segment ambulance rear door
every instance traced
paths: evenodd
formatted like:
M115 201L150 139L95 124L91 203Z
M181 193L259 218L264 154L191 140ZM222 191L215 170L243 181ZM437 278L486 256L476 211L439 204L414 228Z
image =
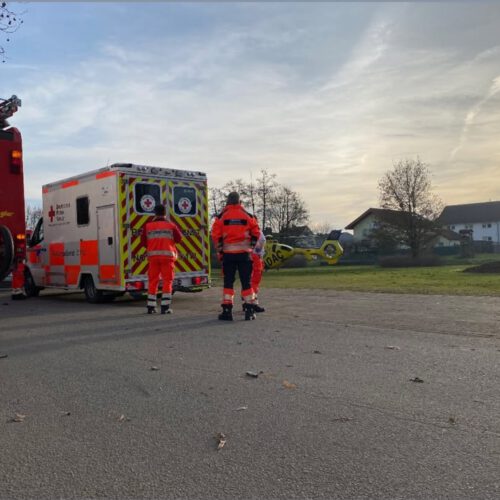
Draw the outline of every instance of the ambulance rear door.
M167 181L163 178L123 173L119 173L119 223L120 227L119 246L120 263L124 273L125 281L129 283L128 289L130 290L130 283L138 285L141 281L145 283L147 278L147 256L146 249L142 242L142 234L146 223L154 218L154 207L158 204L166 205ZM138 286L136 290L142 290Z
M201 287L208 286L209 270L209 239L208 216L207 185L205 180L185 180L171 179L168 184L168 196L169 202L168 206L170 219L178 225L183 235L181 242L177 244L178 258L176 265L176 277L173 287L184 290Z

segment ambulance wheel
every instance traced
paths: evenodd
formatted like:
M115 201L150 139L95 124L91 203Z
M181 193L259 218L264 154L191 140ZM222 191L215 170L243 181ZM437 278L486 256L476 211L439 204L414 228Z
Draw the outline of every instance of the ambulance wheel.
M102 291L98 290L95 286L93 279L91 275L85 275L83 278L83 286L85 295L87 302L93 304L100 303L105 301L104 296Z
M25 292L27 297L36 297L40 294L41 288L36 286L36 285L30 271L27 268L25 271L25 281L24 286Z
M145 299L146 297L146 296L145 292L139 291L130 291L129 294L131 298L135 301L139 301Z

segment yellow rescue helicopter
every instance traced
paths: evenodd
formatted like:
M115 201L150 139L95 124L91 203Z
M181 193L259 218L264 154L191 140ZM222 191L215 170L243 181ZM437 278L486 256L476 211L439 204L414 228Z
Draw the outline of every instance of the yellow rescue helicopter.
M324 261L329 265L337 264L340 258L343 254L343 249L338 240L340 235L341 231L336 230L332 231L318 248L312 248L292 247L288 245L277 242L274 238L266 238L264 261L266 269L275 269L280 267L288 260L297 255L304 255L308 261L316 260L320 259Z

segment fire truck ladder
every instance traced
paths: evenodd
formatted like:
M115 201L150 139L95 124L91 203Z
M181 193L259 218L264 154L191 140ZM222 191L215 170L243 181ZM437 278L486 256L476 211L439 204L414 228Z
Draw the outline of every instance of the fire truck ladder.
M8 99L0 99L0 128L5 128L8 124L6 120L12 116L18 109L21 105L21 100L16 96L14 95Z

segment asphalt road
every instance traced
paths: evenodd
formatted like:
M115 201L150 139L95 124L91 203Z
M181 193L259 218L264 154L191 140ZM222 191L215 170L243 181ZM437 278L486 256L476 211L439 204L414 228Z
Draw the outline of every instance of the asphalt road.
M266 290L261 294L268 310L252 322L245 322L240 311L232 324L216 321L220 291L215 289L195 295L175 294L173 316L145 316L145 304L123 299L113 304L88 305L81 294L49 294L24 302L11 302L5 290L0 290L0 352L9 356L0 360L0 499L109 498L209 498L240 499L252 498L409 499L500 499L500 299L286 290ZM226 445L217 452L217 433L226 435ZM247 377L246 371L258 372L258 378Z

